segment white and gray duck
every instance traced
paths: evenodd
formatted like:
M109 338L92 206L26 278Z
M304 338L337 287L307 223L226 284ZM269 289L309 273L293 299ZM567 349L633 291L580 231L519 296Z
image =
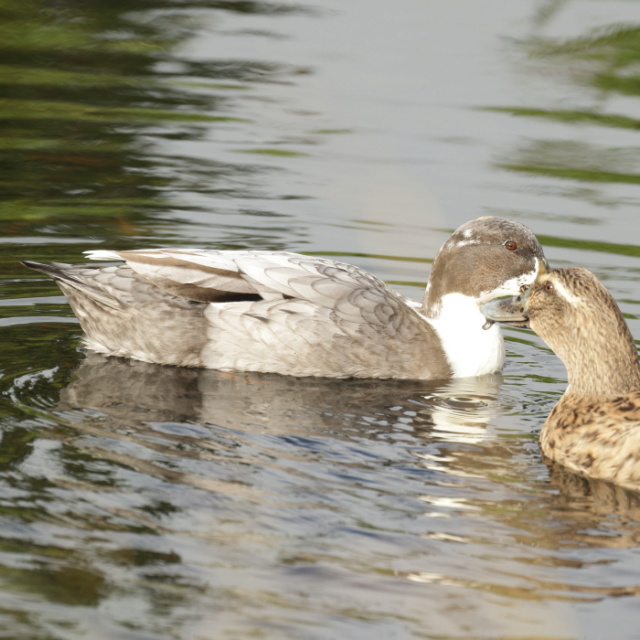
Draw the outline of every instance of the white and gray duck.
M271 372L296 376L421 379L475 376L499 371L504 363L504 342L498 325L484 330L485 319L479 306L499 296L512 295L533 282L546 263L542 248L533 233L523 224L495 217L482 217L463 224L445 243L434 260L423 303L416 303L392 290L377 277L349 264L287 252L162 249L127 251L95 250L85 252L91 260L122 262L105 265L83 265L23 263L52 277L66 296L83 329L85 347L98 352L161 364L235 371Z
M574 267L541 273L534 285L519 297L495 301L483 305L482 310L490 321L528 323L529 327L548 344L565 364L569 386L544 423L540 436L541 449L545 456L582 475L607 481L635 490L640 490L640 367L633 337L613 297L591 272L583 268Z

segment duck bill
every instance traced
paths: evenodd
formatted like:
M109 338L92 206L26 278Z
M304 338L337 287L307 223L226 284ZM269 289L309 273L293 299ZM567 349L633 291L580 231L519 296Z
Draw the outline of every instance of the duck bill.
M524 310L529 294L529 290L519 296L505 299L497 299L481 305L480 310L487 319L488 323L492 323L496 322L516 327L528 327L528 318L525 314Z

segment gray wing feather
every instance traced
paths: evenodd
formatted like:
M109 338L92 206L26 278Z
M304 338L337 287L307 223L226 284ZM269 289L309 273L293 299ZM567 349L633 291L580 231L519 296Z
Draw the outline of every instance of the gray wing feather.
M422 378L448 375L448 365L443 357L433 357L433 347L438 345L438 339L429 323L401 296L376 277L354 266L319 258L281 252L248 252L155 250L123 252L93 252L90 257L98 259L123 259L137 275L167 293L190 300L209 302L204 313L207 326L200 357L205 366L223 369L268 371L298 375ZM223 293L245 296L228 302Z

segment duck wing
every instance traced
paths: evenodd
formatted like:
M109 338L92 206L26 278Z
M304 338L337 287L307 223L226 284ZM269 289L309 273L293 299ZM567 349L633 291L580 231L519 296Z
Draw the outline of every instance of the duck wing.
M409 300L396 293L377 277L349 264L287 252L247 251L207 251L158 249L145 251L107 251L101 250L84 252L92 260L123 260L135 273L166 293L193 301L215 303L234 301L274 301L292 299L313 303L319 307L333 310L340 318L358 323L364 322L389 328L396 326L403 316L420 319Z
M638 491L640 487L640 390L609 399L577 397L568 392L552 410L544 424L540 436L541 449L544 455L579 474L615 483Z
M261 296L256 287L243 277L235 260L231 256L237 252L217 251L173 250L152 250L124 251L93 250L84 252L90 259L106 261L122 260L138 275L161 290L174 296L198 302L223 302L238 299L256 299ZM252 252L239 252L249 256Z
M325 259L284 252L238 251L205 251L160 249L135 251L91 251L86 254L96 260L123 260L133 272L167 294L206 304L207 335L202 348L202 366L222 369L267 371L297 375L421 378L447 377L450 371L434 330L407 299L392 290L380 279L354 266Z

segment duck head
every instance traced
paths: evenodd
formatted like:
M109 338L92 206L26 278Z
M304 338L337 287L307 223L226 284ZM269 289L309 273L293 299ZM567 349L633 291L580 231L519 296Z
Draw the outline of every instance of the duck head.
M628 327L615 301L609 292L589 270L578 266L541 273L531 287L516 297L488 302L481 306L481 310L489 321L512 324L517 323L529 327L553 349L567 367L571 392L597 395L625 393L640 386L640 369L638 365L636 347Z
M442 247L434 261L425 295L422 312L429 318L437 318L450 299L465 299L477 307L497 297L516 294L524 287L531 285L539 274L548 269L548 264L538 240L530 229L521 223L497 217L482 217L470 221L458 228Z
M438 335L454 377L464 377L481 375L499 370L504 363L504 346L502 336L498 326L483 327L486 321L480 310L480 305L497 297L516 294L524 287L529 286L547 265L542 248L531 230L519 223L496 217L483 217L468 222L456 230L443 246L434 260L421 311Z

